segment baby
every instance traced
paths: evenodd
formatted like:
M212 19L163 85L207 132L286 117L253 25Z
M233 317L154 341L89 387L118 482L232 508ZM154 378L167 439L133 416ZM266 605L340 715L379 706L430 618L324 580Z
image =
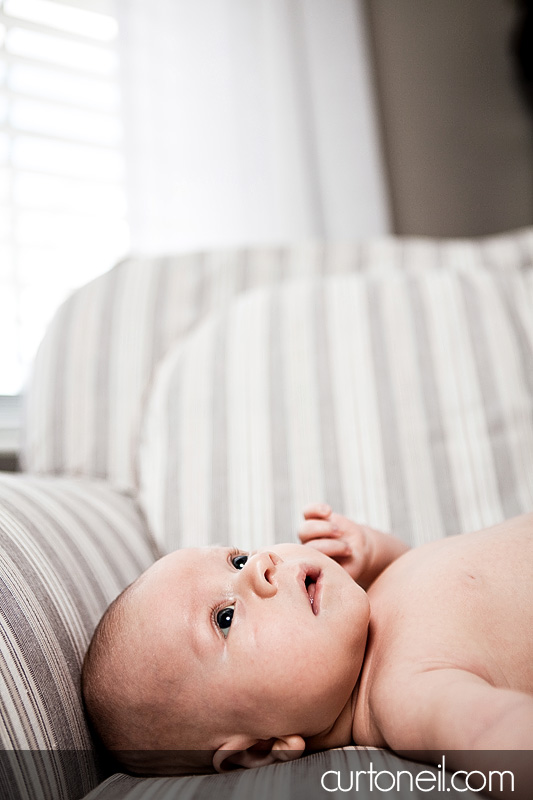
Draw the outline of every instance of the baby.
M103 742L132 773L163 775L256 766L296 758L306 752L353 744L387 747L431 762L433 750L454 769L489 771L489 750L533 750L533 514L521 516L485 530L444 539L412 550L395 537L352 522L323 504L307 508L298 544L282 544L250 554L225 548L204 548L176 551L159 560L112 603L96 630L83 666L83 691L88 713Z

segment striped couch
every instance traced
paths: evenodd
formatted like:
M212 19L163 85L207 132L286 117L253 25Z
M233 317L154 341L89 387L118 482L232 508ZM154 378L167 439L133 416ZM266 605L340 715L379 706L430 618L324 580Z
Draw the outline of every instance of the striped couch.
M112 598L159 555L182 545L230 542L245 548L294 538L300 510L305 503L322 498L352 517L395 532L412 544L484 526L533 508L533 228L478 240L383 239L343 245L306 244L301 246L226 251L153 259L129 259L74 294L57 313L38 352L27 394L22 474L0 476L0 796L14 800L209 797L324 797L319 778L327 770L364 769L371 759L375 769L413 768L388 752L354 748L312 755L293 763L222 775L145 779L114 772L91 738L80 699L79 674L84 652L97 621Z

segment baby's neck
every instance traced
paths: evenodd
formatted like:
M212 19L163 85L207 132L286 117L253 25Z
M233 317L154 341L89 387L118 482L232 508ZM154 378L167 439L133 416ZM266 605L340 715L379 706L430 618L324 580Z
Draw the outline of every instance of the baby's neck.
M358 681L351 695L335 721L330 726L320 733L306 739L306 751L317 751L350 745L353 741L352 734L353 718L359 683Z

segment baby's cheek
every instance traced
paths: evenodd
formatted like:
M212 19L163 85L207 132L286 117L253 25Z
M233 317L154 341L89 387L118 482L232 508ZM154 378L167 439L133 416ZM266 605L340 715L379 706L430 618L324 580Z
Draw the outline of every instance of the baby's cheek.
M277 544L269 548L264 548L284 558L287 558L292 556L300 559L309 555L308 549L303 545L295 543L284 543L280 544Z
M338 636L343 639L349 642L351 647L365 646L370 619L370 603L366 592L353 582L344 595L344 601L338 610L337 616L338 630Z

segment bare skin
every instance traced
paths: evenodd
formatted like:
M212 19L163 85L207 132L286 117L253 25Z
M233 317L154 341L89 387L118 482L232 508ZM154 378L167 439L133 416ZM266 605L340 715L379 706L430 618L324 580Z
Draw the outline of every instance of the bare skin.
M494 766L482 750L533 750L533 514L521 516L482 531L452 537L411 550L397 559L381 533L358 525L320 505L306 510L307 521L300 532L302 540L337 558L354 578L370 584L367 591L371 609L369 635L362 669L354 697L352 739L359 744L388 747L398 752L417 751L423 760L432 760L431 751L447 754L447 762L452 768L487 771ZM376 562L381 566L392 556L391 563L380 575L366 574ZM479 751L479 756L469 753L466 765L464 751ZM525 784L530 789L533 766Z
M160 751L160 762L151 766L151 774L173 774L172 750L207 750L217 772L235 766L253 767L301 756L303 752L356 744L387 747L427 762L445 754L448 768L486 771L495 768L485 751L533 749L533 513L483 531L452 537L411 550L397 538L349 520L322 503L307 508L299 534L303 545L285 544L248 554L226 548L202 548L177 551L157 561L139 580L124 607L115 647L111 649L106 668L111 700L120 688L124 702L144 708L137 726L129 715L119 739L105 743L114 751ZM533 759L523 760L515 768L526 793L508 795L515 800L529 798L533 769Z

